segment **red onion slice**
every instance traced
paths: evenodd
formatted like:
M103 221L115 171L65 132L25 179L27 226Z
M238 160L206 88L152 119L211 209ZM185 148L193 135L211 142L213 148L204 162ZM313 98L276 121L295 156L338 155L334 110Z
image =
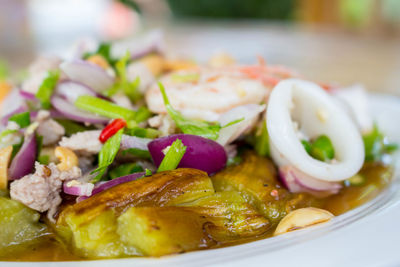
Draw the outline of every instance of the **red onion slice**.
M103 69L95 64L82 60L74 60L72 61L67 61L61 64L60 67L63 71L70 79L74 81L79 82L90 87L95 91L100 93L101 92L108 89L112 86L114 82L114 78Z
M194 168L197 169L202 170L210 174L217 172L225 167L227 160L227 155L223 146L212 140L204 138L199 136L186 134L178 134L156 139L152 141L148 144L149 151L156 166L159 166L165 155L164 156L163 150L172 144L176 139L180 139L187 148L185 153L178 167Z
M33 172L37 151L37 145L35 132L27 136L26 136L23 144L21 148L12 161L9 170L10 180L14 180L19 179Z
M164 37L162 31L156 30L138 38L133 39L123 43L117 43L113 45L112 50L112 55L117 58L123 57L128 49L130 51L131 59L134 60L142 57L153 52L162 54L165 50L165 46Z
M96 91L95 93L92 89L81 83L72 81L64 81L62 82L61 82L57 85L56 90L57 95L58 95L67 100L71 103L75 103L78 97L84 95L97 96Z
M329 182L316 179L311 177L297 169L291 166L284 166L279 169L279 172L281 180L284 184L289 190L289 191L293 193L297 193L306 192L318 197L326 196L332 194L337 194L342 187L341 183L333 182Z
M30 101L36 101L38 100L34 94L23 90L19 90L19 95L24 99Z
M125 176L120 177L106 182L100 182L96 184L92 192L91 196L99 193L110 188L120 184L136 180L144 176L145 176L145 172L138 172L140 173L135 173ZM88 198L88 196L83 196L79 197L78 202Z
M76 121L80 122L96 124L105 124L109 122L109 119L90 113L80 110L74 106L74 105L60 97L54 95L51 99L51 103L55 110L59 112L60 114L66 118Z
M73 181L64 182L63 187L63 191L67 194L77 196L91 196L93 191L94 185L93 183L77 181L78 180L71 180Z

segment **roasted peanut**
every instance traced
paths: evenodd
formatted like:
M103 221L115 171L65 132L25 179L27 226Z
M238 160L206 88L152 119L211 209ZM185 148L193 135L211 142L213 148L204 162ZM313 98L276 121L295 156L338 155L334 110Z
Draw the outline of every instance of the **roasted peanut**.
M328 211L321 209L309 207L310 208L303 208L295 210L286 215L280 222L277 227L274 233L274 236L289 232L296 230L302 229L310 226L329 221L329 220L335 216Z
M0 150L0 189L5 189L7 188L8 176L8 165L9 165L13 149L12 145L7 147Z
M154 76L158 76L159 75L163 72L164 68L164 58L158 55L148 55L139 60L147 67Z
M12 89L12 85L5 81L1 81L0 79L0 107L3 101L6 97L11 91Z
M223 67L235 64L235 59L230 55L226 53L220 53L211 57L208 63L211 67Z
M60 163L56 167L61 171L67 171L78 165L78 158L75 153L71 150L67 148L58 146L55 150L55 156L59 159Z
M95 64L104 69L108 69L110 66L104 57L100 55L94 55L87 58L87 62L88 61L94 64Z

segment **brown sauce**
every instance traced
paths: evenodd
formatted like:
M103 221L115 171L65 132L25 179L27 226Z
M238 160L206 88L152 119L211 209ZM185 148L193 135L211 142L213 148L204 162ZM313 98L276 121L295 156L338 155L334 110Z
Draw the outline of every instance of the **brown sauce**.
M366 164L361 172L366 178L366 182L361 185L344 187L339 194L320 200L320 207L330 211L337 216L357 207L373 199L385 189L389 184L391 182L392 174L389 167L378 164ZM59 242L52 236L45 238L41 241L15 250L4 257L0 257L0 260L7 261L64 261L85 260L71 253ZM239 242L232 243L229 245L235 245L261 239L271 237L274 229L270 229L272 230L262 236L255 238L242 240Z

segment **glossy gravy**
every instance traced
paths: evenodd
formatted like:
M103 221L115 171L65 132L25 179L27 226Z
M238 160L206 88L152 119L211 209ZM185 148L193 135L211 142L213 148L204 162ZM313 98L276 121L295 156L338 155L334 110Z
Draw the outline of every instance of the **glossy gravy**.
M378 164L366 164L360 172L366 177L366 181L364 184L357 186L350 186L343 188L339 194L319 200L320 207L330 211L337 216L357 207L374 198L386 188L390 184L392 177L392 171L389 167ZM61 242L58 242L55 236L45 236L40 242L15 249L4 257L0 257L0 260L7 261L64 261L85 260L69 252ZM272 230L262 236L256 238L243 240L240 244L269 237L272 235L274 229L270 229ZM240 243L232 243L229 245L235 245Z

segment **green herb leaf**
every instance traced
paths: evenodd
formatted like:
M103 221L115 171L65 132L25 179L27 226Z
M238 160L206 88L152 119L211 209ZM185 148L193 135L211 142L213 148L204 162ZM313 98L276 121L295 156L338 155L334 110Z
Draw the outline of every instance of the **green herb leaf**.
M91 173L97 173L99 174L93 179L93 182L97 182L101 179L109 165L111 165L115 158L120 148L120 144L122 139L123 132L123 128L117 132L117 133L107 140L105 144L103 146L99 154L98 162L98 168Z
M171 145L169 148L158 169L157 172L159 172L176 169L185 153L187 147L183 145L182 141L180 139L176 139Z
M9 121L13 121L17 123L21 128L24 128L30 125L31 121L30 120L30 113L28 112L22 112L24 113L20 113L12 115L9 119Z
M154 139L160 135L160 131L150 128L145 128L137 127L137 126L129 129L125 129L125 134L132 136L136 136L137 137Z
M148 169L146 169L145 172L145 176L151 176L152 175L152 171Z
M50 156L48 155L40 155L37 159L38 162L43 165L48 165L50 161Z
M37 152L36 158L37 156L38 158L41 153L43 146L43 136L37 135L36 136Z
M0 81L3 80L7 79L7 78L9 75L9 69L8 65L5 61L1 60L0 61Z
M381 160L383 155L392 153L397 150L398 146L397 144L389 143L387 139L379 130L376 124L375 124L371 132L367 134L363 135L364 146L365 150L365 160L368 161L379 161Z
M0 134L0 144L2 140L2 139L6 137L8 135L18 132L17 130L5 129L7 130L2 131Z
M81 95L75 102L75 106L83 110L103 116L114 119L121 118L125 119L126 121L133 120L136 114L135 111L125 108L103 99L91 96L85 95Z
M88 59L90 57L94 55L99 55L103 57L111 66L114 66L116 62L116 61L111 55L111 43L105 42L101 43L100 44L96 51L94 52L85 53L83 56L84 59Z
M357 174L344 181L344 185L347 186L360 186L365 184L366 182L366 177L364 175L360 174Z
M133 10L134 10L139 14L141 14L141 10L139 6L135 1L131 0L119 0L119 2L120 2Z
M263 156L268 156L270 155L269 146L269 137L267 128L265 120L264 121L262 125L261 131L257 136L256 134L255 143L255 149L258 155Z
M334 147L333 146L329 137L325 135L322 135L318 137L318 138L311 142L304 140L301 141L307 153L314 158L321 161L328 161L333 159L335 155Z
M106 93L107 96L112 96L118 92L123 91L125 95L129 97L129 98L134 104L143 97L139 90L140 78L138 77L132 82L128 80L126 71L126 67L130 59L130 53L127 51L126 55L116 62L115 66L118 79L116 83Z
M199 80L200 76L200 74L198 73L188 73L182 74L174 73L176 74L172 74L171 77L172 81L179 83L185 83L196 82Z
M168 113L174 121L179 129L185 134L189 134L196 135L215 140L218 138L221 127L218 123L211 123L203 121L194 120L190 120L183 117L181 113L173 109L166 94L164 86L160 83L158 83L160 90L162 94L164 103Z
M43 81L39 88L38 92L36 94L36 98L38 98L41 104L42 108L47 109L51 107L50 99L53 93L55 87L58 81L60 74L61 73L57 70L53 71L49 71L47 76Z
M312 146L311 143L305 140L301 140L301 142L304 148L309 155L311 155Z
M84 126L81 124L65 119L56 119L56 120L60 125L64 127L66 136L70 136L76 133L86 131L95 129L95 127L91 126L90 127Z
M123 155L130 154L136 157L146 159L150 159L151 157L149 151L137 149L138 148L130 148L123 151Z
M134 173L143 171L143 168L139 165L135 163L125 163L127 164L122 164L117 167L112 169L109 173L110 180L111 179L113 179L124 176Z

